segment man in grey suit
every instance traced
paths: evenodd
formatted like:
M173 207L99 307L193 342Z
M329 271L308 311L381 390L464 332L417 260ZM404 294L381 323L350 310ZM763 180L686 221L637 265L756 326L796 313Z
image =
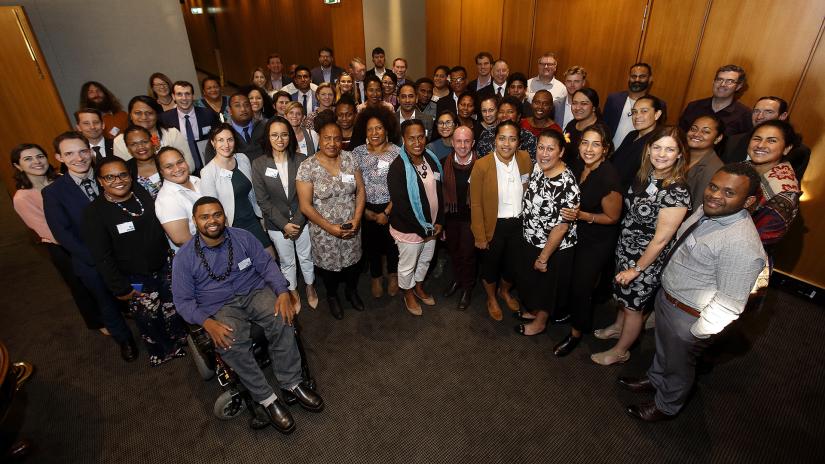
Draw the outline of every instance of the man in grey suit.
M338 79L343 71L343 69L334 65L334 59L333 50L328 47L322 47L319 51L319 66L312 69L311 72L312 82L317 85L324 82L328 82L333 84L337 83Z
M401 85L398 90L397 95L399 103L399 108L396 114L400 124L407 120L416 119L420 120L424 124L425 130L425 134L428 138L432 130L433 118L428 114L421 111L417 108L418 97L417 96L417 89L416 85L409 81Z
M253 120L253 114L251 105L246 94L240 93L235 93L230 98L229 104L230 118L229 123L236 133L235 148L235 153L244 153L252 162L263 154L263 149L262 142L265 136L265 132L266 120ZM205 160L207 164L214 158L216 151L210 142L206 147L205 154Z

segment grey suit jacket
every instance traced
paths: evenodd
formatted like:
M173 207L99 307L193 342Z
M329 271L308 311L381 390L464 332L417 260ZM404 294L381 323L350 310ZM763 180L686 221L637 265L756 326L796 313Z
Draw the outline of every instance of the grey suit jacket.
M283 231L285 225L290 222L300 226L302 231L306 224L306 219L299 209L298 198L296 193L295 180L299 166L306 158L305 154L297 153L292 157L288 158L287 165L288 177L288 192L285 194L280 177L281 173L277 171L277 167L271 156L261 156L252 162L252 182L258 204L262 212L267 230ZM279 173L274 176L273 171ZM266 175L268 169L270 174Z

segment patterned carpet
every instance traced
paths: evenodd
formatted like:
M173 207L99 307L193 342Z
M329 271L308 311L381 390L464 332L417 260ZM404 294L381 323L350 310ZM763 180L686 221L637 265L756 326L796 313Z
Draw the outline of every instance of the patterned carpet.
M7 297L1 304L0 336L14 359L32 361L37 371L18 398L23 401L9 419L22 422L21 434L37 446L27 462L44 463L210 462L392 463L663 462L696 463L825 462L825 345L821 341L825 310L773 289L763 309L740 321L725 339L712 371L700 377L691 401L677 420L658 424L642 424L623 414L623 405L640 400L616 386L616 376L642 374L653 357L653 333L649 330L625 366L601 367L590 362L589 353L608 348L611 343L590 337L568 358L557 359L550 353L554 342L563 337L566 327L552 327L546 335L528 338L514 334L512 317L496 323L486 315L480 290L476 290L472 307L466 312L455 311L456 299L439 298L446 278L429 283L439 303L418 319L407 314L400 299L368 300L369 309L362 314L348 309L342 322L332 319L323 301L316 311L305 309L301 316L310 364L327 406L321 415L292 408L298 430L286 437L271 429L249 430L245 414L231 421L217 421L212 414L213 403L221 390L216 381L202 382L190 358L179 359L157 368L149 368L144 349L136 363L122 363L116 346L107 338L84 328L69 295L44 253L39 252L4 196L0 203L6 233L0 236L0 285ZM599 307L595 323L606 324L612 317L610 308ZM368 298L368 278L361 278L362 296Z

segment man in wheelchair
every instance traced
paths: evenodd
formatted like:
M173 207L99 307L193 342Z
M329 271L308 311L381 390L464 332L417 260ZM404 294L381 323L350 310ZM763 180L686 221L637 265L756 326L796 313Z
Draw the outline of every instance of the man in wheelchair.
M269 355L275 375L281 389L291 392L303 408L313 412L320 412L324 407L323 399L302 380L301 357L291 325L295 314L286 280L272 257L266 253L258 239L245 230L226 226L223 206L215 197L202 197L193 204L193 216L198 233L178 251L173 262L172 289L177 312L189 323L202 326L214 342L220 356L238 376L254 400L264 407L273 426L282 433L291 433L296 426L288 409L269 384L251 352L250 323L254 322L263 328L269 344Z

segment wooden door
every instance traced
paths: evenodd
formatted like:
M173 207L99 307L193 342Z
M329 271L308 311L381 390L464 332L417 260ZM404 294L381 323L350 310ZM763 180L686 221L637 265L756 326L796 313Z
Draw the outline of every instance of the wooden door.
M11 195L16 190L12 179L13 169L9 160L9 155L12 148L21 143L37 143L46 150L52 163L56 164L51 144L54 137L70 127L65 110L24 10L20 6L0 7L0 35L3 39L0 43L0 64L4 72L4 78L0 80L0 100L4 103L5 117L0 127L0 177Z

